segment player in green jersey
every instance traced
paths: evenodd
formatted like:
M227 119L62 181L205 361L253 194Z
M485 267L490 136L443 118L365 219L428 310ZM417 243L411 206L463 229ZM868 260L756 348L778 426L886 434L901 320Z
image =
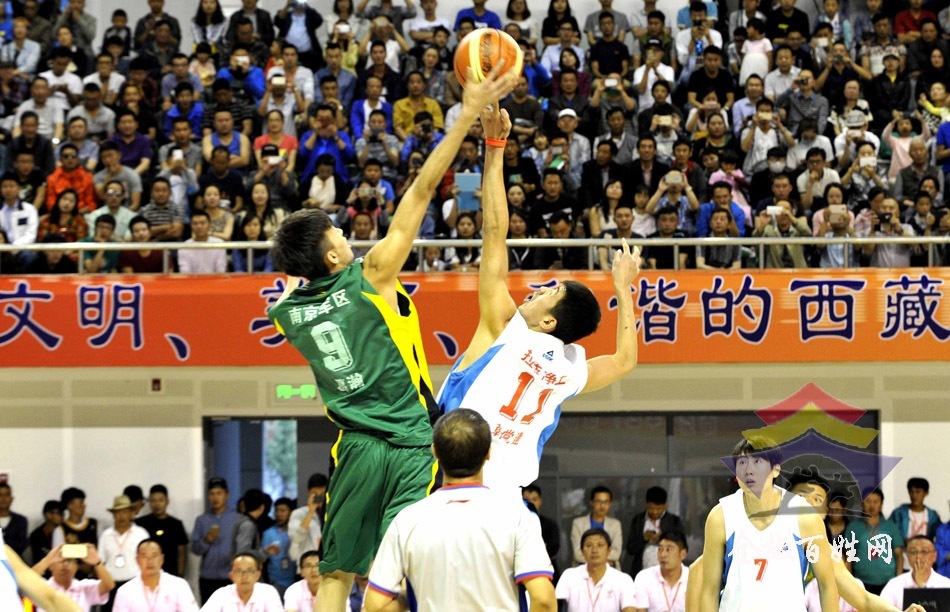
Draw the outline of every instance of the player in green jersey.
M387 528L400 509L424 497L432 486L436 469L430 448L432 437L429 412L437 411L422 345L417 310L397 277L409 254L429 204L469 130L482 109L509 95L517 78L512 74L500 75L500 65L478 85L470 81L464 92L462 112L454 126L431 154L393 216L388 233L360 260L355 260L347 241L322 210L301 210L287 217L275 235L272 257L276 268L288 274L288 289L268 314L277 327L310 363L329 416L340 428L340 436L331 453L335 467L327 493L327 514L323 534L322 582L316 612L342 612L356 573L364 576ZM300 277L310 282L297 289Z

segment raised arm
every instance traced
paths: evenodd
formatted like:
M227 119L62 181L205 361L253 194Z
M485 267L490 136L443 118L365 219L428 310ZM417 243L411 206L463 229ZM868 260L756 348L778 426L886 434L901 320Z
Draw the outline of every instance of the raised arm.
M465 367L480 357L502 332L515 313L517 307L508 290L505 280L508 270L508 253L506 242L508 227L508 212L503 173L503 161L504 143L511 131L511 124L507 110L499 110L498 103L481 111L481 121L486 140L485 170L482 185L482 210L483 214L481 263L479 269L479 287L478 292L480 315L478 326L461 365Z
M23 562L21 558L9 547L5 546L6 558L18 584L20 591L46 610L53 612L80 612L80 607L65 594L55 591L41 575L35 572Z
M616 349L614 354L596 357L588 360L588 381L581 393L596 391L623 377L635 368L637 363L638 341L632 294L629 287L639 272L641 266L640 249L635 247L632 254L625 238L622 242L622 249L616 252L612 273L618 305Z
M367 254L364 261L364 277L378 289L394 280L409 254L430 202L456 155L464 137L482 109L492 103L505 97L514 89L515 77L512 73L499 74L503 63L499 63L485 81L476 84L470 80L464 95L462 111L454 126L427 159L417 178L403 198L398 209L394 215L386 237L375 245Z

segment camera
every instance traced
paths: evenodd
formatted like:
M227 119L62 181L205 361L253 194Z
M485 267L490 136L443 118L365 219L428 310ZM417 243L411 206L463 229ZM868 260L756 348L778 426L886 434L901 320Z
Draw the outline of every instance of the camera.
M780 206L771 205L773 206L767 206L766 209L767 214L773 217L777 217L783 213L784 208Z
M420 128L422 134L427 135L431 135L433 130L433 125L430 123L421 123Z
M560 146L555 146L551 147L551 154L555 156L559 156L564 154L564 147Z
M272 86L285 86L287 83L286 77L282 76L274 76L271 80Z
M618 79L609 78L604 80L605 87L609 89L613 89L617 88L618 84Z
M878 219L881 224L887 224L891 223L892 217L892 213L888 213L882 212L877 215Z
M410 168L417 169L421 169L424 164L424 159L417 157L411 157L409 161Z
M694 20L692 23L693 27L704 27L707 23L703 20Z
M796 83L800 86L805 86L809 84L810 80L807 78L801 78L796 80Z
M683 176L679 172L676 171L668 173L665 177L666 185L679 185L683 183Z

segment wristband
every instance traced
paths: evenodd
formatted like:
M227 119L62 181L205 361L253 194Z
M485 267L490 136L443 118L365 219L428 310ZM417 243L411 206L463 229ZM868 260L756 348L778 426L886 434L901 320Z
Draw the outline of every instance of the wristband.
M505 148L507 140L503 139L485 138L485 142L488 147Z

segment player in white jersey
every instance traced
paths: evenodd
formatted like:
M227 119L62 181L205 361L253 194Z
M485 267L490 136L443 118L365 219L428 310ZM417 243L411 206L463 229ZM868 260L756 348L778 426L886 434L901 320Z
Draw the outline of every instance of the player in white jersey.
M13 612L25 609L20 593L30 598L34 604L41 607L49 612L80 612L79 606L64 594L56 591L38 574L32 571L13 550L4 544L1 529L0 532L0 610Z
M781 469L781 454L774 443L760 438L741 441L734 450L736 477L741 490L720 500L707 517L705 531L703 580L700 604L701 612L757 612L764 610L779 612L805 612L804 579L810 561L819 584L822 612L838 611L838 600L830 549L820 517L807 501L773 484Z
M478 411L492 427L492 455L485 469L485 482L490 488L510 490L520 498L520 489L537 479L541 449L558 424L561 402L577 394L601 389L629 373L637 364L637 334L630 286L640 269L639 248L632 253L626 243L617 252L612 274L618 305L617 340L616 353L587 360L584 348L572 343L595 332L600 319L600 307L592 291L575 281L566 281L555 287L539 289L519 308L507 290L508 254L506 244L508 212L502 171L504 143L511 126L507 112L496 108L482 112L482 124L486 137L485 171L482 190L483 242L479 276L479 324L468 348L454 366L439 394L439 404L445 412L464 407Z
M540 523L521 501L482 486L482 469L492 448L490 428L476 411L461 409L442 416L436 423L433 433L433 451L444 472L444 486L428 497L405 508L398 513L385 534L371 569L363 609L368 612L399 609L393 600L400 596L403 580L409 585L409 597L417 603L411 608L423 612L458 612L511 611L524 609L518 587L523 586L531 599L531 612L554 611L557 607L552 579L553 569L541 536Z

